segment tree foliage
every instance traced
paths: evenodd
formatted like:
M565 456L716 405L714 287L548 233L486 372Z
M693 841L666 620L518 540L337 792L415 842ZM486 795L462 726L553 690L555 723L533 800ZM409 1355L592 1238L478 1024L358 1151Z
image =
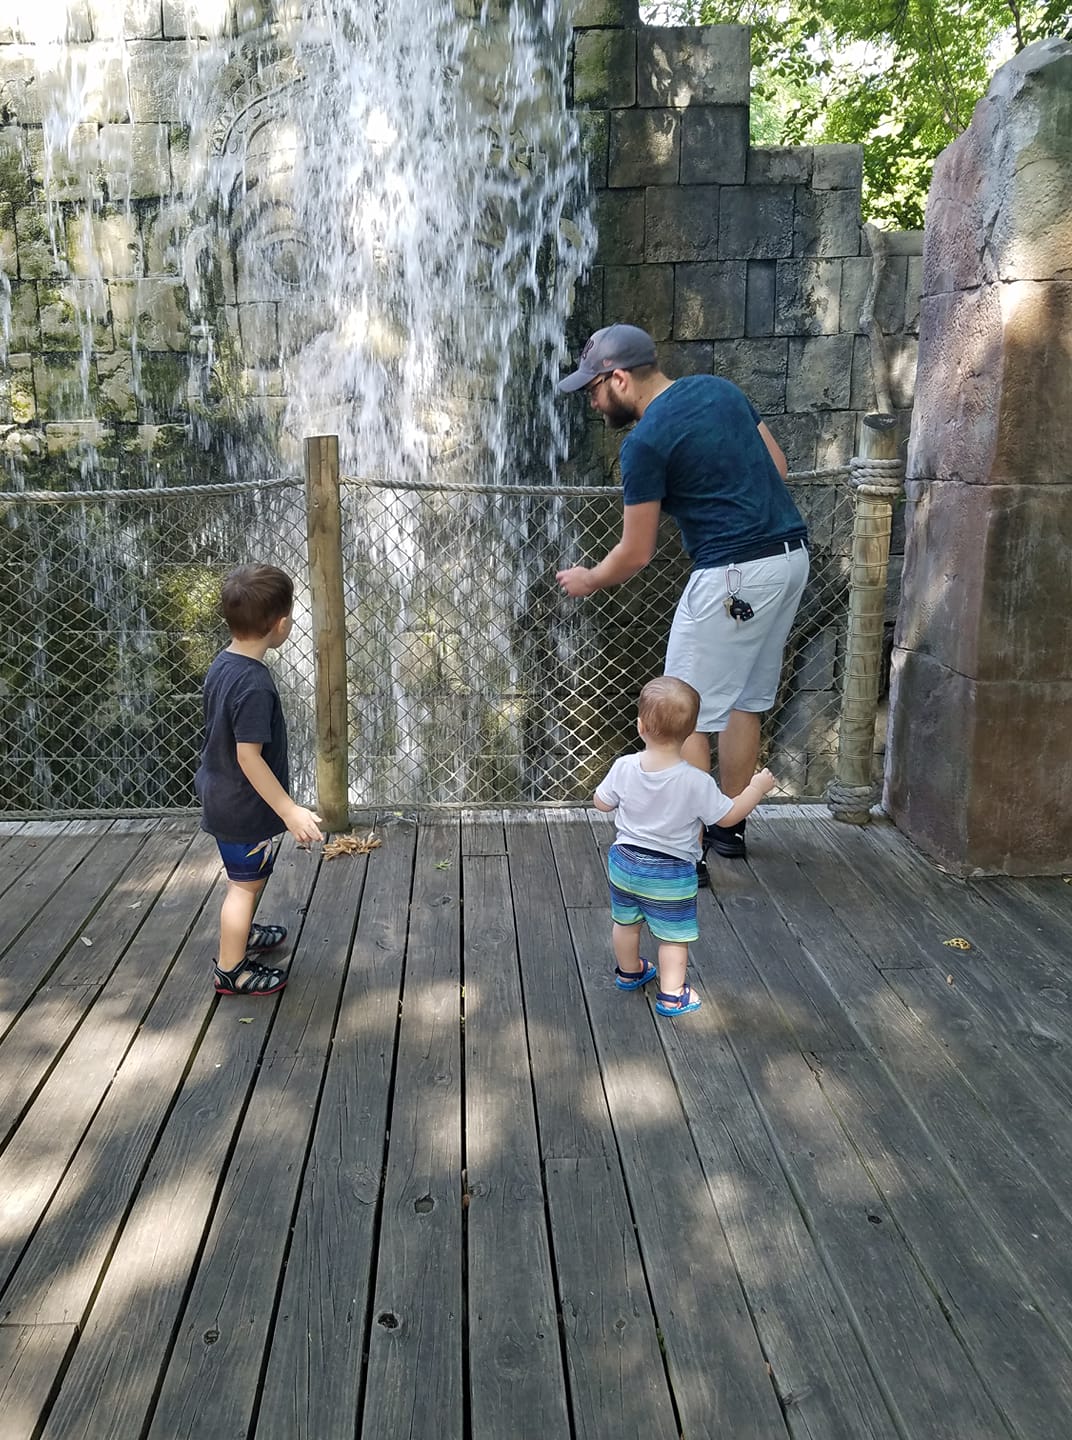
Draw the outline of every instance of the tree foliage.
M966 126L996 67L1032 41L1052 34L1072 39L1072 0L797 0L791 7L757 0L651 0L641 8L647 22L657 24L737 23L752 26L752 142L764 145L845 142L864 143L864 210L866 218L889 228L920 228L934 159Z

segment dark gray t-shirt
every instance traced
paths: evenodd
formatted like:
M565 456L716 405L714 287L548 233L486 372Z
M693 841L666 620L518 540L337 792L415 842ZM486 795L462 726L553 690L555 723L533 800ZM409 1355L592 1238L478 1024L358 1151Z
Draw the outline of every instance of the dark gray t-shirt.
M684 547L697 569L723 566L758 546L807 538L806 526L758 431L760 416L738 387L721 377L702 375L678 379L649 403L640 421L623 442L620 453L624 505L660 500L662 510L677 519Z
M206 675L203 698L205 734L200 765L193 781L202 806L201 828L222 841L255 843L282 833L286 828L279 816L259 796L244 775L237 761L237 743L261 743L263 758L282 787L289 792L289 772L286 728L278 693L272 674L263 662L225 650L214 659Z

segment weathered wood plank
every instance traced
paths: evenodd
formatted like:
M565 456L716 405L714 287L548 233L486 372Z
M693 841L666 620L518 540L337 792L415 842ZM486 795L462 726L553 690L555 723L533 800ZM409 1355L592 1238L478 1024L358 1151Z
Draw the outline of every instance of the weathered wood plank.
M555 1264L565 1334L573 1418L576 1434L588 1440L677 1435L657 1329L645 1285L606 1099L551 846L560 829L542 817L512 817L506 822L512 889L527 1022L528 1043L554 1240Z
M1072 927L1072 915L1067 915L1048 902L1041 900L1030 888L1026 882L1016 882L995 878L970 882L970 889L1011 922L1021 934L1031 935L1036 942L1047 949L1059 962L1062 958L1066 963L1066 974L1072 979L1072 958L1069 951L1069 934Z
M616 1157L584 1157L577 1159L551 1159L545 1166L570 1381L573 1421L577 1440L678 1440L679 1430L673 1410L656 1320L652 1312L627 1197Z
M188 843L167 836L149 837L141 841L127 868L107 894L78 939L92 942L72 944L44 984L29 1001L0 1045L0 1139L6 1138L37 1085L67 1044L135 934Z
M276 1001L217 1000L211 988L211 962L218 934L218 891L214 893L162 990L159 1004L184 980L185 1006L180 995L168 997L175 1007L170 1025L143 1026L102 1110L111 1107L104 1152L96 1157L96 1174L106 1171L108 1136L124 1138L139 1127L144 1111L162 1105L166 1121L95 1296L62 1387L40 1440L99 1440L100 1435L142 1437L166 1365L196 1261L277 1008ZM271 883L271 914L290 926L301 956L300 915L316 872L317 858L285 843ZM152 1114L150 1142L160 1118Z
M463 857L486 855L502 855L506 854L504 815L502 811L494 810L481 811L468 810L461 812L461 852Z
M1044 908L1057 918L1063 927L1062 933L1065 937L1072 924L1072 877L1046 876L1026 879L1002 879L999 887L1009 892L1030 897L1035 904Z
M0 1285L8 1282L0 1308L2 1315L27 1324L80 1322L182 1073L180 1065L166 1063L193 1050L212 995L201 979L215 939L216 911L201 920L176 963L173 955L199 914L220 862L215 847L207 838L190 849L98 999L90 1022L82 1027L48 1079L0 1162L0 1192L7 1195L7 1224L10 1238L29 1236L35 1218L54 1190L50 1211L20 1260L21 1244L0 1244ZM191 970L196 964L200 1006L191 1003Z
M66 1356L74 1341L76 1331L74 1326L14 1326L0 1324L0 1433L4 1440L34 1440Z
M642 995L621 993L613 987L609 911L585 908L568 911L625 1176L682 1430L687 1434L728 1433L740 1440L772 1440L786 1429L733 1260L728 1250L654 1025L654 1018ZM732 1356L733 1365L711 1366L711 1356Z
M821 833L824 843L834 844L847 865L867 869L891 914L915 933L927 956L931 970L963 987L971 983L977 1000L983 990L995 1014L1004 1004L1010 1015L1023 1016L1000 1028L1005 1038L1033 1065L1032 1048L1053 1052L1054 1062L1061 1064L1064 1051L1072 1052L1072 986L1064 956L1070 948L1067 944L1060 954L1032 936L1021 933L1013 922L989 905L974 887L937 871L916 853L891 825L874 827L876 834L857 850L848 849L835 829ZM947 947L943 941L959 937L967 938L973 949L967 952ZM1060 1050L1052 1047L1054 1038L1060 1038Z
M389 829L382 847L369 854L365 884L312 1145L295 1216L294 1231L264 1379L256 1429L257 1440L314 1440L352 1433L361 1393L368 1312L382 1182L390 1089L393 1072L416 831L411 825ZM350 863L341 859L326 864L342 866Z
M608 887L605 858L595 842L586 811L582 810L549 811L547 821L564 903L569 908L591 906L606 908L608 904Z
M464 1327L462 1269L459 837L457 822L423 820L418 839L394 1095L368 1358L368 1375L360 1433L369 1437L405 1435L408 1440L459 1440L463 1432L462 1336Z
M815 821L788 821L781 824L778 833L784 838L780 853L771 853L770 864L791 858L797 860L808 882L837 914L845 918L855 943L876 968L883 971L904 968L920 968L930 963L918 935L901 924L886 898L879 893L873 868L865 863L857 867L846 862L846 857L832 844L834 825L846 828L842 823L824 819L820 824ZM857 856L871 852L857 844Z
M880 848L870 845L859 856L845 850L836 835L822 835L817 843L835 844L848 864L862 865L875 855L881 868L875 880L895 921L917 936L930 967L914 976L890 977L908 1004L919 1003L922 1013L932 1015L936 1008L949 1015L949 1028L933 1027L933 1031L998 1117L1006 1117L1006 1131L1033 1161L1061 1158L1062 1166L1072 1157L1072 1139L1063 1123L1063 1106L1072 1082L1072 1020L1069 984L1055 955L1026 938L1009 958L1002 952L1011 940L1003 930L991 931L997 913L974 888L934 872L887 826L888 833ZM959 928L959 934L971 935L971 951L946 948L940 938ZM969 1015L956 1008L962 999L970 1001ZM995 1049L1005 1060L1002 1068L995 1065ZM999 927L1010 925L1006 917L996 917ZM1060 1182L1060 1195L1067 1195L1067 1184ZM1058 1097L1058 1109L1046 1098ZM971 1068L973 1050L979 1063Z
M726 1033L754 1101L767 1126L805 1222L841 1294L857 1338L882 1389L890 1397L905 1433L933 1440L1008 1439L1005 1427L897 1230L885 1206L824 1099L811 1066L800 1051L798 1038L786 1035L776 992L764 1003L763 971L755 969L740 945L715 924L707 924L693 950L693 962L706 993L715 995L726 1016Z
M734 874L732 890L718 889L716 905L701 904L698 916L702 935L710 928L720 935L727 923L749 955L791 1026L803 1053L819 1054L857 1045L857 1037L827 980L812 964L802 948L799 932L788 926L760 882L756 866L775 865L786 889L796 893L805 883L792 863L784 859L781 846L769 848L772 859L765 863L758 852L749 863L720 860L720 867L732 867ZM732 1006L734 997L726 996L726 1003ZM727 1014L732 1026L732 1010ZM785 835L784 823L779 833Z
M169 1440L202 1435L208 1425L225 1435L247 1431L257 1404L262 1358L270 1332L296 1202L317 1107L367 864L365 856L323 863L306 914L287 989L282 994L196 1272L147 1437ZM253 1002L234 1000L232 1007L247 1014Z
M527 1018L529 1051L538 1110L541 1148L545 1158L569 1158L615 1154L613 1134L564 907L551 845L560 828L547 826L542 818L535 820L510 819L506 824L515 919Z
M65 886L98 841L93 837L80 836L50 840L40 838L18 841L35 854L35 858L9 887L0 900L0 977L4 972L10 947L46 906L53 895ZM6 1020L0 1009L0 1033L13 1016Z
M36 991L57 969L66 950L84 935L90 918L139 850L142 841L135 837L117 837L104 844L89 838L83 842L95 846L48 904L6 951L0 961L0 1018L0 1030L6 1032Z
M834 981L873 1048L897 1059L921 1051L921 1066L904 1083L907 1097L950 1062L978 1097L1000 1132L999 1149L1016 1148L1049 1179L1050 1188L1062 1205L1072 1183L1072 1136L1065 1121L1065 1106L1072 1098L1072 1071L1059 1030L1048 1024L1044 996L1030 1002L996 977L980 952L945 951L944 968L890 969L883 971L891 992L875 989L865 970L848 957L838 969L848 978ZM882 939L856 931L857 903L842 900L850 893L836 872L807 860L807 872L822 891L831 915L819 907L809 922L775 863L763 868L772 893L831 974L844 949L837 935L850 932L864 954L876 959L873 949ZM914 889L884 903L889 931L902 930L924 955L936 949L931 923L917 919L921 911ZM815 857L829 852L833 841L824 827L816 827L801 841Z
M723 1000L708 992L703 1009L684 1023L667 1025L660 1031L707 1177L707 1183L745 1291L781 1403L789 1415L792 1434L822 1440L894 1440L898 1433L871 1371L865 1349L853 1327L853 1318L810 1235L765 1122L757 1109L728 1041L734 1029L722 1012ZM746 991L739 986L732 998L733 1008L753 1007L747 1025L769 1024L770 1001L757 983ZM791 1046L791 1036L770 1026L768 1044ZM733 946L736 940L726 931L700 946Z
M996 980L984 965L967 972L958 965L948 978L931 969L895 978L895 990L923 1026L944 1049L971 1086L1035 1165L1050 1173L1054 1160L1072 1172L1072 1138L1066 1118L1072 1106L1072 1059L1061 1031L1038 1020L1036 1007L1028 1007L1009 986Z
M820 1084L864 1162L928 1282L952 1318L973 1366L1014 1433L1038 1440L1064 1440L1072 1431L1072 1359L1053 1328L1052 1296L1041 1297L1029 1274L1019 1269L1022 1252L1007 1253L1008 1229L987 1227L979 1216L989 1210L968 1173L958 1184L934 1155L946 1151L922 1126L900 1094L869 1056L860 1052L831 1057L820 1074ZM1031 1184L1020 1179L1020 1202L1029 1212L1034 1206ZM962 1115L954 1095L945 1099L952 1127ZM1048 1259L1053 1253L1044 1231L1035 1243ZM968 1138L955 1157L954 1174L961 1169ZM1007 1192L1009 1177L1000 1177L996 1185ZM1067 1290L1067 1272L1059 1282Z
M1024 930L982 896L976 886L940 873L916 852L892 826L876 826L864 843L872 847L876 856L875 883L883 895L891 895L891 904L908 909L916 924L926 924L931 935L930 963L949 972L951 954L961 968L981 958L1027 1000L1068 984L1067 945L1057 952L1037 936ZM965 937L979 953L978 957L943 947L944 939ZM849 863L862 864L862 858L846 851L847 840L831 828L830 835ZM1072 1012L1067 1024L1055 1009L1051 1017L1072 1039ZM911 893L906 903L905 888Z
M472 1440L499 1440L505 1433L515 1440L569 1440L570 1432L546 1216L507 861L505 856L469 855L463 863L465 1028L465 1143L468 1203L467 1213L469 1377Z
M14 836L0 840L0 898L40 854L40 841L35 845L28 845Z
M880 1058L892 1108L896 1086L928 1131L927 1153L940 1155L965 1193L974 1196L975 1207L991 1231L979 1244L995 1244L999 1236L1022 1269L1024 1282L1034 1288L1072 1345L1072 1223L1063 1200L1072 1181L1072 1169L1058 1166L1052 1156L1044 1169L1034 1165L1002 1108L998 1115L980 1101L947 1052L917 1020L891 988L889 972L884 979L868 964L861 964L857 947L841 938L830 911L816 922L797 896L789 897L777 861L756 868L769 884L772 900L782 907L839 994L854 1026ZM1034 1097L1011 1095L1009 1104L1025 1126L1033 1124ZM1016 1075L1010 1070L1004 1075L1004 1088L1013 1091Z

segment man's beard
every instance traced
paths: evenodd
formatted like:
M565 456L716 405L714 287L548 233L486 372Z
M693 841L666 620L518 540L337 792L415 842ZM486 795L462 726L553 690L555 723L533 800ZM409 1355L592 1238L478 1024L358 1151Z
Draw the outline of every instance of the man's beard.
M612 396L608 396L605 401L602 413L607 427L615 431L623 429L636 422L639 417L635 407Z

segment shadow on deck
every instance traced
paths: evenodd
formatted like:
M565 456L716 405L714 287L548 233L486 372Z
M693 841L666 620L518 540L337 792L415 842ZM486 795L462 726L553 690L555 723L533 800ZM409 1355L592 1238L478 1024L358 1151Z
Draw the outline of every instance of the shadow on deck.
M209 977L219 899L219 860L207 837L160 823L5 827L0 864L0 1427L1 1440L452 1440L668 1440L716 1436L744 1440L1066 1440L1072 1430L1072 887L1051 880L963 882L936 873L887 825L855 831L817 817L755 819L749 863L715 862L691 969L704 1009L674 1022L655 1016L649 995L614 990L603 863L610 825L588 813L390 821L372 855L325 860L285 843L263 914L291 926L293 979L277 1000L215 1000Z

